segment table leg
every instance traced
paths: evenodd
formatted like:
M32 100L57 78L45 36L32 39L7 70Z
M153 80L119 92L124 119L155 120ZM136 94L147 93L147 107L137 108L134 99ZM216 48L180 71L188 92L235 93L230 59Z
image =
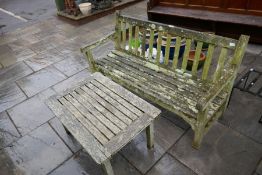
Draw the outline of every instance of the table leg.
M102 165L103 169L106 175L114 175L114 173L109 159L107 160L102 163Z
M146 128L147 142L147 147L150 149L154 147L154 124L152 123Z

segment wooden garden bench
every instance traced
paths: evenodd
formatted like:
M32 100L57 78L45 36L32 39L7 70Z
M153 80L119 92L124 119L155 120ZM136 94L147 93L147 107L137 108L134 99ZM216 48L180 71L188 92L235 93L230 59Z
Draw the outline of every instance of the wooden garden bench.
M193 147L198 148L204 135L208 130L214 121L218 119L223 113L226 108L231 90L248 43L249 37L242 34L239 40L194 31L154 22L142 20L122 15L117 11L116 20L115 33L112 34L88 46L82 48L81 50L87 57L90 67L93 72L99 71L121 85L140 96L153 102L183 118L186 122L190 124L195 134L193 142ZM92 54L93 49L108 42L110 39L114 39L115 47L106 57L95 59ZM204 46L207 47L206 56L203 66L200 69L200 55ZM164 60L161 60L161 52L162 36L166 37L165 52ZM171 55L174 60L169 60L171 49L171 38L176 36L174 55ZM195 50L194 61L188 62L189 54L191 49ZM182 47L185 47L184 54L179 58ZM156 47L157 53L153 57L153 47ZM157 44L154 43L155 39L155 34L158 34ZM149 49L146 48L148 44Z
M72 135L83 147L95 162L102 165L107 175L114 175L110 160L111 156L115 154L141 132L146 128L147 142L148 148L152 148L154 144L153 125L154 119L160 114L160 110L122 87L100 73L94 73L84 81L67 90L59 95L56 95L47 100L47 104L62 123L67 133Z

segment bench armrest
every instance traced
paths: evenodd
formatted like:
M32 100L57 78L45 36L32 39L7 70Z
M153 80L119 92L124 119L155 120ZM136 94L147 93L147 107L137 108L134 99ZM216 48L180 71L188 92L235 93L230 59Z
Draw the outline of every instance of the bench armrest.
M233 82L235 78L235 74L236 76L234 69L230 69L218 82L214 83L208 92L203 97L199 99L197 104L196 107L198 110L203 111L208 107L208 106L216 97L222 91L229 85L229 83Z
M107 40L111 40L114 39L115 35L115 32L113 32L107 35L103 38L90 44L87 46L81 48L80 51L83 53L88 52L86 51L91 50L107 42L109 41Z

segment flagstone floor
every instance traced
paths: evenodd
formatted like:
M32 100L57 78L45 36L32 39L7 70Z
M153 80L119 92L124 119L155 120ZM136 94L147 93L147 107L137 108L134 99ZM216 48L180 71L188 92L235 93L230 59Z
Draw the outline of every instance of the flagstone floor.
M80 47L99 39L114 30L114 15L112 14L80 26L73 26L54 17L31 25L0 36L0 65L5 68L0 69L0 175L25 174L38 175L42 174L59 175L101 175L103 169L94 162L74 139L67 135L60 122L44 103L47 98L66 89L89 76L90 72L87 63L79 50ZM224 116L211 129L204 139L200 150L196 150L191 147L193 132L186 123L173 114L165 110L156 121L155 136L156 143L154 150L147 150L145 132L139 135L112 158L113 169L116 175L189 175L193 174L204 175L262 175L262 124L257 123L262 113L262 99L238 90L234 90L230 104ZM262 70L262 55L259 55L262 50L262 45L249 45L239 74L243 74L252 67ZM140 18L146 18L146 0L123 10L125 14L134 15Z

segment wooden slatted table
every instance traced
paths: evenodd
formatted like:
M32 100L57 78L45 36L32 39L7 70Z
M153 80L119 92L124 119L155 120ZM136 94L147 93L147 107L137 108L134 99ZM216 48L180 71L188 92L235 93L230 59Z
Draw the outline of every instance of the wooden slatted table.
M68 133L72 134L89 154L93 158L96 163L101 164L108 175L114 174L110 162L110 157L116 153L142 131L146 128L147 140L148 149L153 147L153 120L159 115L161 111L147 102L122 87L100 73L94 73L83 82L77 84L74 88L67 90L60 95L54 96L47 100L47 104L63 124Z

